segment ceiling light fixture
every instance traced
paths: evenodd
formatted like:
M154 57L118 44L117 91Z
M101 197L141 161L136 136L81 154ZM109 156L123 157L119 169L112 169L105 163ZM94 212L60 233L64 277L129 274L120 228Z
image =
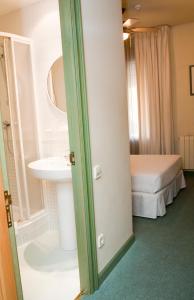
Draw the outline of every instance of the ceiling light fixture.
M142 7L142 5L141 4L137 4L134 6L135 10L140 11Z
M131 19L127 19L123 24L124 29L125 28L129 28L130 27L139 21L140 20L133 18L129 18Z

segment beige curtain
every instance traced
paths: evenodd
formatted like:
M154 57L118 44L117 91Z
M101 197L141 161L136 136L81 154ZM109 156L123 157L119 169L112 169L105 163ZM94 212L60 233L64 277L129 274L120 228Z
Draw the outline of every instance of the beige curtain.
M128 100L128 104L129 134L130 148L130 152L131 154L135 154L139 153L139 126L138 105L137 84L137 83L135 56L134 42L133 44L130 39L125 40L125 49L127 77L127 82Z
M169 154L173 153L173 128L172 105L170 77L169 43L169 26L162 26L159 30L154 32L134 33L132 44L134 43L137 87L139 135L139 154Z

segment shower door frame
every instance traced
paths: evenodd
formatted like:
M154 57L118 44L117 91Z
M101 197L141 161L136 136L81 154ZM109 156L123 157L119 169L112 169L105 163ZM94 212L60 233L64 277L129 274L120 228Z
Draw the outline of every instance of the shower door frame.
M34 121L36 125L34 128L35 140L36 140L35 149L37 157L40 157L40 151L39 146L40 142L38 132L37 108L36 97L36 91L34 77L34 72L32 56L32 51L33 43L31 39L26 37L8 33L0 33L5 39L4 43L5 59L5 63L7 78L7 84L8 94L10 109L10 113L11 121L15 120L14 119L14 114L13 101L16 105L16 113L18 133L20 142L17 150L16 141L16 130L14 125L11 130L12 136L14 158L16 175L18 198L20 213L20 218L23 220L27 219L30 220L39 215L44 214L45 210L45 203L44 198L42 199L43 207L39 212L32 213L30 205L29 190L27 180L27 175L25 161L25 157L23 137L21 121L21 106L19 98L19 90L17 74L16 67L16 63L17 59L15 55L15 48L14 44L19 43L17 44L28 46L29 54L29 62L32 73L32 90L33 88L32 96L34 99ZM18 170L19 168L15 155L19 152L21 156L22 172L22 179L19 180ZM24 201L25 207L23 207L22 199L24 194ZM22 182L23 184L23 192L22 194L21 187ZM13 89L10 89L10 85L13 85ZM41 185L41 192L43 192L43 188Z

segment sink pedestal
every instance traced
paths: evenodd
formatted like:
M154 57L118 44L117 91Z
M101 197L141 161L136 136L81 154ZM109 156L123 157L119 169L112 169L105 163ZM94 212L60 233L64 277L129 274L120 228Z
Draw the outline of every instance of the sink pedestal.
M72 183L71 181L67 181L65 182L57 182L56 186L57 190L58 213L59 223L59 231L60 235L61 247L66 251L71 251L77 249L76 236L75 219L73 194Z

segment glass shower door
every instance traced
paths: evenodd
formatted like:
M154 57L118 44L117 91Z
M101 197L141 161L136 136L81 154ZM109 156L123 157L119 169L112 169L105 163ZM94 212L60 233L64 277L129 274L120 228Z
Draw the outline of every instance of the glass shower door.
M28 168L28 163L39 158L36 114L35 107L35 100L31 53L31 44L30 40L24 39L25 40L14 38L5 38L4 43L5 59L7 79L8 92L12 139L13 147L13 152L15 168L17 187L18 202L20 215L20 221L28 219L32 216L42 211L44 207L42 192L42 186L41 182L30 175Z

